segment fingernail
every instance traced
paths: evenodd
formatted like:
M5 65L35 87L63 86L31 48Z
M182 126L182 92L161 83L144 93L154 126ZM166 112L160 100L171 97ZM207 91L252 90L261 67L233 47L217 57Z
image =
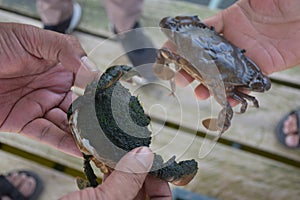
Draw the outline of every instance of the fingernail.
M94 72L99 71L99 70L96 66L87 56L83 56L82 58L81 56L81 60L84 65L89 71Z
M140 149L139 147L135 153L135 158L143 164L143 165L146 169L150 169L152 165L153 161L153 154L149 148L147 147L140 147Z

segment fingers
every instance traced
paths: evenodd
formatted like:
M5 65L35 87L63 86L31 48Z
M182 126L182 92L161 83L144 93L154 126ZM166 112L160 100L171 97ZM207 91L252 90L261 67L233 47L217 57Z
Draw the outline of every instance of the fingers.
M69 35L62 34L55 32L41 29L33 26L27 25L13 24L17 37L24 48L32 55L42 60L48 61L52 61L54 63L60 63L66 68L76 74L74 85L83 88L96 77L98 76L99 71L95 65L86 57L86 54L76 37Z
M143 185L148 172L151 168L154 156L150 149L146 147L141 147L133 150L125 155L119 162L116 167L116 170L113 171L110 176L107 177L103 184L95 188L89 188L69 194L61 199L83 200L88 199L92 200L101 199L134 199L137 195Z
M59 34L59 40L56 40L60 43L54 45L57 47L52 49L53 53L53 54L58 60L60 62L68 69L73 72L77 72L79 68L83 65L84 67L84 65L81 59L83 56L87 56L76 37L69 35Z
M184 87L191 83L194 79L185 71L181 69L179 72L179 73L176 74L174 78L176 85L178 85L182 87Z
M50 121L56 125L57 127L66 132L70 132L70 130L67 118L66 117L66 112L62 110L59 108L54 108L45 113L44 118Z
M176 52L177 48L176 46L172 41L168 40L163 44L162 48L163 47L164 47L168 49L173 52Z
M195 94L198 99L203 100L204 100L210 97L210 94L208 90L204 85L201 84L197 86L194 91L195 91Z
M134 198L142 187L145 179L152 165L153 160L154 156L152 152L146 147L140 147L126 154L120 161L117 165L115 170L111 174L105 181L103 185L99 187L99 192L101 193L105 192L105 197L108 199L134 199Z
M224 22L223 24L222 14L223 16L222 12L221 12L216 15L211 17L204 20L202 21L209 26L213 26L214 27L216 32L222 32L223 30ZM183 70L180 70L180 76L178 75L175 76L175 83L181 86L185 86L194 80L194 79ZM210 97L210 94L208 90L204 85L200 84L195 89L195 94L198 99L203 100L204 100ZM170 45L174 45L170 42L166 42L165 44L171 46L174 50L175 48Z
M13 30L19 41L26 50L33 55L41 59L49 60L63 63L69 70L73 71L77 71L81 64L80 58L86 54L80 44L75 37L58 33L51 31L41 29L30 25L18 24L11 24Z
M184 70L180 70L175 76L175 83L180 86L184 87L191 83L194 79L185 71ZM205 100L205 99L209 98L210 94L208 90L204 85L200 84L195 88L195 94L197 98L201 100Z
M145 199L146 193L150 198L151 199L156 199L163 200L172 199L172 196L170 188L168 183L165 181L161 179L155 177L149 174L148 174L146 178L144 183L144 187L139 191L137 195L134 199ZM106 175L104 183L106 183L107 178L109 178L111 173L107 177ZM149 157L149 154L144 155ZM120 163L118 164L121 164L121 160Z
M185 71L181 69L175 76L174 79L176 84L182 87L184 87L191 83L194 79ZM195 94L198 99L203 100L207 99L210 95L208 89L204 86L201 84L197 86L195 90ZM176 52L177 48L169 39L163 46L164 47L174 52Z
M77 72L80 67L82 67L89 71L93 71L98 70L90 63L92 62L87 61L86 54L76 37L69 35L62 34L55 32L41 29L30 25L18 24L13 24L12 22L11 27L17 37L17 38L22 45L30 54L38 58L57 63L61 62L67 69L73 72Z
M74 82L73 85L79 88L85 88L87 84L91 83L94 80L99 78L100 74L100 72L94 64L85 56L81 58L81 61L82 63L80 67L77 71L74 78Z
M73 155L79 156L81 157L82 155L75 143L75 142L72 135L67 133L56 126L51 122L45 119L39 118L32 121L25 126L21 132L23 134L36 140L43 142L60 150L66 153Z
M202 21L209 26L214 26L216 32L222 32L223 30L224 25L223 18L223 12L220 12L220 13L204 20ZM183 70L179 70L180 73L175 75L175 83L180 86L184 87L191 83L194 79ZM195 94L198 99L203 100L207 99L210 95L208 90L204 85L200 84L195 89ZM176 52L177 48L169 39L163 46L164 47L174 52Z
M224 25L223 18L223 12L225 11L223 11L211 17L204 20L203 21L206 25L211 26L213 26L214 27L216 32L221 33L219 32L223 32Z
M172 199L172 195L169 184L165 181L161 179L155 177L151 175L148 175L147 177L144 185L146 193L147 193L151 200L170 200Z

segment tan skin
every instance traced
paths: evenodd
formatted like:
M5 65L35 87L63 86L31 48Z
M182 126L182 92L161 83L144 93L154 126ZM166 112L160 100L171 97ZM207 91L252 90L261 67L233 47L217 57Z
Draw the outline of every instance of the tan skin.
M300 2L296 0L287 0L283 1L279 0L241 0L211 18L204 20L205 23L211 26L214 26L216 31L224 34L224 36L234 44L239 47L247 50L246 55L255 61L261 69L266 75L292 67L300 63L300 49L297 41L300 41L300 17L299 12L300 6ZM199 86L196 90L196 95L201 99L205 99L209 97L208 91L203 91L203 86ZM168 43L166 45L171 47L174 51L177 48ZM188 81L192 80L189 76Z
M300 36L300 17L299 13L300 5L300 1L294 0L266 0L262 1L258 0L243 0L221 13L215 18L208 19L206 22L211 25L215 26L217 31L222 33L231 41L238 46L247 49L247 55L255 61L265 74L269 74L289 68L300 64L300 50L299 46ZM291 116L284 124L284 133L287 134L285 141L287 145L292 147L297 145L299 142L299 136L296 130L297 128L295 116Z
M170 188L167 182L157 178L151 175L147 175L147 173L151 167L154 156L148 148L144 147L135 149L128 153L121 159L117 165L115 170L105 179L103 184L94 189L95 188L89 188L81 191L77 191L66 196L61 198L61 200L81 200L89 199L93 200L100 199L131 199L142 200L146 199L147 194L151 200L172 200ZM134 173L139 172L141 173Z
M281 71L294 66L300 64L300 50L299 46L300 38L300 17L299 13L300 5L300 1L294 0L239 0L238 2L214 16L204 21L207 25L214 26L216 31L222 33L227 39L240 48L247 50L246 55L250 57L260 67L264 74L268 75L274 72ZM293 116L285 123L286 143L292 146L297 146L300 137L296 133L297 128L295 115ZM194 79L181 70L181 76L176 76L175 80L178 85L184 86L190 83ZM202 100L207 99L210 95L207 89L202 85L198 85L195 90L196 96ZM176 51L176 48L169 40L164 46ZM229 99L231 105L237 105L236 101Z
M64 36L62 37L58 34L48 34L48 31L40 32L36 27L14 24L8 24L2 23L0 27L1 50L0 57L1 62L0 67L0 130L4 131L20 133L51 145L72 154L80 155L67 126L66 113L71 100L70 88L73 83L73 77L81 63L80 56L86 55L76 39L70 36ZM61 65L56 65L56 63L61 62L66 66L66 68ZM60 42L63 46L57 46ZM48 49L42 49L45 45Z
M87 75L93 77L98 74L88 71L91 67L86 64L81 58L86 55L79 43L74 37L43 30L32 26L10 23L0 23L0 131L19 133L50 145L60 150L73 155L81 156L68 127L66 112L72 101L70 89L74 82L76 76ZM153 153L147 148L138 148L127 154L118 164L118 169L113 172L107 177L102 185L96 188L91 188L72 193L61 199L97 199L100 197L103 199L123 199L124 196L128 199L145 199L146 194L155 199L171 199L171 192L168 183L152 176L147 174L152 164L153 158ZM24 195L29 196L35 187L32 178L24 176L24 174L14 174L13 177L7 175L7 179L19 189ZM137 169L142 173L135 173ZM120 192L116 192L115 188L118 188ZM5 197L6 200L10 198Z

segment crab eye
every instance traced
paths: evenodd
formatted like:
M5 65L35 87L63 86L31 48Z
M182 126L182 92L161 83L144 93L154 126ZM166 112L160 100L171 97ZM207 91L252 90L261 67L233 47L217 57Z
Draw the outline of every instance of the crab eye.
M268 77L263 76L265 75L261 75L257 77L252 81L250 82L249 87L254 91L261 92L269 90L271 86L271 83Z
M254 91L263 91L263 85L260 81L256 81L251 83L250 84L250 88Z
M262 81L264 85L264 88L266 91L270 89L271 87L271 82L269 78L268 77L264 77Z

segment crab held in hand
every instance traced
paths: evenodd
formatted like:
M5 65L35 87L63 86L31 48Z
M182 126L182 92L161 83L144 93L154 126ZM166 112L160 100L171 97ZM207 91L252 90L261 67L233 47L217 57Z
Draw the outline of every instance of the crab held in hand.
M178 16L174 18L170 17L163 18L160 23L160 26L165 35L177 46L177 54L167 49L159 49L157 60L153 68L155 75L164 80L170 80L173 92L175 88L173 81L176 71L182 69L195 79L199 81L208 88L209 92L222 107L217 119L208 119L203 121L203 125L207 128L214 131L218 130L222 133L227 130L230 126L233 115L233 110L226 98L230 97L238 101L242 104L240 111L243 114L246 110L248 105L247 100L253 102L255 107L260 107L255 97L249 95L243 92L244 90L259 92L263 92L269 90L271 86L270 80L264 75L256 64L244 54L246 51L237 47L231 43L221 35L215 31L213 27L209 27L200 21L197 16ZM172 62L176 68L171 68Z
M77 144L83 154L84 160L84 171L89 182L89 186L97 187L96 177L90 164L90 160L94 161L95 165L100 168L103 173L106 173L114 168L116 164L126 153L135 148L142 146L149 146L151 142L151 132L147 129L150 122L149 117L144 114L144 111L136 96L131 96L130 91L121 85L120 79L128 79L137 73L130 67L122 65L117 65L109 68L104 72L98 82L94 81L86 87L84 94L75 100L70 107L68 113L68 118L71 130ZM197 172L197 162L193 160L182 161L177 163L174 156L165 163L160 155L154 154L154 159L152 167L149 173L157 177L170 182L176 185L184 185L191 181Z

